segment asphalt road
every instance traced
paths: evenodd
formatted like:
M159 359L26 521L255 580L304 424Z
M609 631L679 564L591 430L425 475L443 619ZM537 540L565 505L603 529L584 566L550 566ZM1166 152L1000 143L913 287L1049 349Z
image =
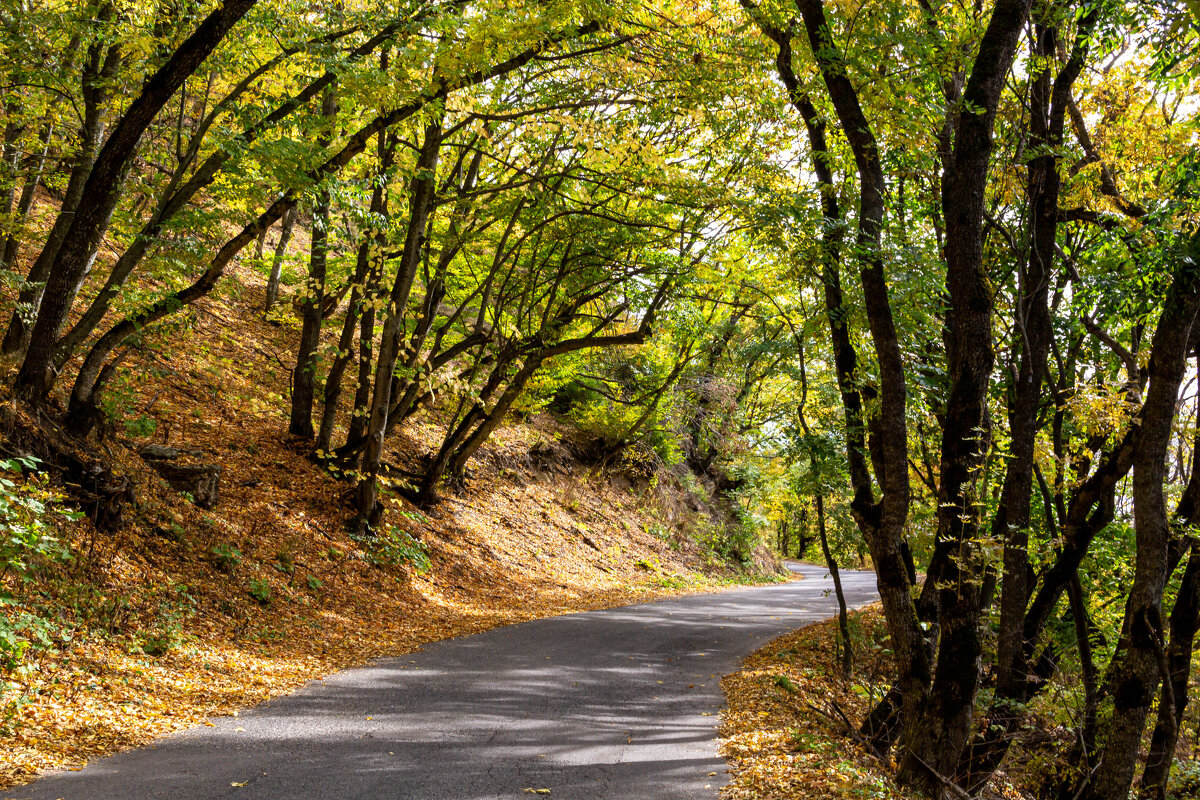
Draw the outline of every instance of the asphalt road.
M566 800L658 800L714 798L727 777L714 740L723 700L719 682L745 656L773 637L836 613L836 603L824 568L796 565L806 580L545 619L430 645L422 652L349 670L228 718L164 738L155 745L97 760L79 772L59 772L8 792L6 797L34 800L216 800L223 797L239 800L512 800L544 796ZM873 574L851 571L843 574L849 603L860 606L876 599Z

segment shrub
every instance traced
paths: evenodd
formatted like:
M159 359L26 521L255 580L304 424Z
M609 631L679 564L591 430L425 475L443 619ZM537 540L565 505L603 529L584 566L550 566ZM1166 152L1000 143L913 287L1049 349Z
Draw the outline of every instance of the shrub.
M232 572L235 567L240 563L243 557L242 553L234 546L227 544L219 544L214 546L210 549L214 562L218 569L224 572Z
M38 459L25 457L0 461L0 572L14 575L20 580L28 579L37 568L47 563L67 561L71 556L69 549L54 535L53 519L78 520L83 514L65 509L61 495L48 488L44 476L37 474ZM0 614L0 673L6 674L26 668L22 663L27 652L48 649L53 646L54 626L50 621L24 611ZM8 729L15 713L13 703L8 703L0 714L0 728ZM0 606L16 606L17 601L0 589ZM11 688L6 681L0 681L0 694ZM27 472L32 473L27 480L14 479Z
M281 572L288 575L294 575L295 569L295 558L293 553L289 550L280 550L276 555L276 561L275 566Z
M410 566L417 572L423 572L431 566L425 545L407 532L389 525L384 525L373 535L353 536L362 546L366 560L376 566Z
M139 635L137 645L141 652L152 657L160 657L177 648L186 639L184 624L196 611L196 601L190 594L187 586L182 584L174 587L174 597L160 601L157 616L151 625Z
M248 587L248 594L256 601L262 605L269 605L272 598L272 593L269 584L264 579L250 579Z
M38 561L64 561L70 558L69 550L54 536L51 520L56 516L69 520L79 520L84 514L67 510L62 504L62 496L48 489L43 481L35 477L20 483L3 473L20 475L25 469L32 472L37 470L37 458L19 458L0 461L0 571L26 576L35 566Z
M1167 796L1171 800L1180 800L1200 796L1200 760L1181 760L1177 759L1174 762L1169 781Z

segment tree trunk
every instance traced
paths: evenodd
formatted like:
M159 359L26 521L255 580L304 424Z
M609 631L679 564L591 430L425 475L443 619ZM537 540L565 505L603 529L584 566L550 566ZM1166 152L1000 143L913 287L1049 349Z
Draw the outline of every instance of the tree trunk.
M370 356L374 333L374 298L378 295L383 263L382 253L386 242L386 221L389 217L388 178L394 162L395 149L399 140L394 134L383 132L377 138L378 167L369 206L371 218L384 221L375 231L364 231L364 238L358 250L350 304L339 345L339 353L327 377L321 426L316 447L317 451L328 451L331 440L343 375L354 355L353 346L354 321L359 321L358 379L349 432L355 439L362 438L370 395ZM386 50L381 60L381 68L387 68Z
M279 239L276 245L274 252L271 271L267 282L264 312L270 312L278 300L281 277L282 266L298 212L298 206L292 206L282 219Z
M40 183L48 156L54 129L53 123L47 123L43 128L40 138L42 149L39 155L30 159L29 169L18 200L14 225L21 229L26 224L34 202L37 189ZM16 230L7 236L0 261L1 268L10 269L15 264L22 241L23 230Z
M880 253L885 183L876 140L848 75L843 55L833 40L822 0L797 0L808 42L844 133L853 152L859 183L857 250L862 261L860 274L871 337L879 367L879 387L859 386L857 355L850 338L840 279L839 232L843 226L825 136L825 125L794 74L791 33L771 27L748 0L742 0L759 26L779 47L776 64L791 101L804 118L822 200L823 230L823 283L835 365L846 420L847 456L853 497L850 509L865 539L876 569L877 583L896 658L898 676L890 705L870 733L877 747L885 752L901 727L892 720L903 705L905 717L910 717L923 701L929 685L929 657L910 589L910 573L905 564L904 531L910 499L908 474L905 376ZM868 448L864 402L879 398L878 412L870 421L871 444ZM882 496L877 503L866 459L870 451Z
M53 363L55 346L82 280L94 259L119 197L121 188L143 133L180 85L197 69L231 29L258 0L224 0L179 47L159 70L145 81L141 91L118 121L97 156L83 188L77 213L72 217L50 268L41 304L30 338L30 343L14 385L14 393L34 406L42 404L54 382Z
M838 618L841 643L841 656L840 660L843 680L850 681L853 668L853 647L850 635L847 605L840 577L839 566L829 547L827 536L823 496L818 494L815 501L821 549L834 584L835 595L838 603Z
M926 645L910 592L909 574L904 561L904 537L910 499L906 417L907 399L903 361L884 272L881 235L885 211L885 182L877 143L847 74L845 59L833 39L822 0L797 0L809 44L853 155L860 181L857 243L865 308L879 370L879 410L870 423L871 441L869 448L882 495L878 503L870 503L869 478L856 481L852 510L862 529L876 569L878 587L895 654L905 722L912 721L927 696L930 674Z
M1189 557L1174 606L1170 616L1170 640L1166 655L1169 678L1164 684L1160 693L1157 716L1138 796L1165 800L1167 782L1178 742L1180 730L1187 704L1194 641L1200 622L1200 549L1195 540L1191 540Z
M1200 270L1194 263L1200 256L1200 237L1192 237L1187 262L1179 267L1170 289L1153 340L1149 369L1150 379L1143 411L1140 435L1133 471L1133 490L1136 549L1135 573L1126 608L1125 620L1128 633L1125 650L1114 670L1113 690L1114 708L1095 776L1082 790L1084 800L1122 800L1130 790L1145 723L1166 659L1161 603L1169 569L1169 545L1171 528L1166 509L1164 491L1166 459L1188 352L1188 340L1200 303Z
M104 115L110 95L102 87L111 76L106 71L115 69L120 62L119 58L104 59L104 48L97 44L89 48L87 60L82 69L83 120L78 133L79 141L60 208L50 231L22 286L0 350L9 355L24 353L28 346L33 321L36 317L48 275L77 210L94 163L104 128Z
M327 187L321 187L318 192L313 214L309 268L304 301L301 314L302 324L296 366L293 372L289 427L289 434L310 440L314 434L312 415L316 386L317 355L323 318L331 217L330 210L331 197ZM322 131L318 138L319 147L327 148L332 140L332 131L338 111L336 85L332 83L324 92L321 110Z
M1034 643L1025 641L1025 617L1032 589L1033 572L1028 555L1028 531L1033 483L1034 448L1039 427L1038 416L1051 338L1049 299L1058 229L1060 180L1058 157L1064 136L1064 124L1072 85L1082 69L1088 50L1088 41L1097 16L1094 11L1079 22L1071 56L1056 77L1049 70L1058 53L1058 29L1041 24L1035 25L1034 60L1043 65L1033 78L1030 93L1030 148L1042 154L1029 163L1027 184L1030 212L1029 258L1021 265L1016 311L1018 363L1009 411L1009 434L1011 446L999 504L992 526L993 534L1003 537L1003 562L995 702L988 713L989 725L972 741L956 771L957 779L970 793L981 790L1000 763L1025 716L1023 705L1041 686L1028 684L1034 671L1027 659Z
M477 399L459 419L457 412L452 419L456 421L447 432L439 449L426 467L418 486L414 501L421 505L427 506L433 504L438 498L438 490L457 449L467 439L476 423L486 416L486 404L502 382L511 362L507 359L500 359L479 391ZM459 413L462 408L460 400Z
M313 451L319 459L324 459L331 441L344 374L354 354L353 346L355 329L358 323L362 304L360 286L365 279L369 266L369 246L364 243L360 248L357 267L352 281L354 285L338 342L336 355L327 375L324 389L321 421Z
M436 191L436 174L442 140L441 114L425 128L423 142L410 190L410 208L409 223L394 285L389 297L375 370L371 408L365 433L366 443L360 468L356 502L360 527L372 529L378 522L381 509L378 500L378 473L381 462L394 374L409 299L426 241L426 230Z
M982 651L979 627L984 599L980 587L984 569L974 546L980 515L972 484L987 450L987 394L994 358L991 338L993 298L982 260L982 231L985 188L993 142L993 123L1005 80L1030 8L1030 0L997 0L963 92L962 110L957 113L952 159L947 163L942 184L942 211L946 226L945 251L949 305L946 316L947 360L950 388L943 420L939 477L937 542L947 545L954 554L939 572L931 566L929 580L937 581L938 647L932 686L918 713L905 719L905 754L897 777L933 796L951 791L971 733Z

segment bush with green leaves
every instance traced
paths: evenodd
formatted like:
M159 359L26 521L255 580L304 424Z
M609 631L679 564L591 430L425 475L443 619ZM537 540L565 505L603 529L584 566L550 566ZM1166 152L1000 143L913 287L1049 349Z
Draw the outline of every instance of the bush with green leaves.
M362 545L365 559L373 565L382 567L393 566L410 566L418 573L426 571L431 566L426 547L421 541L405 531L390 525L383 525L372 535L360 535L352 537Z
M243 556L239 549L230 544L223 543L213 546L210 550L214 562L218 569L224 572L232 572L235 567L242 561Z
M70 557L69 549L54 535L53 518L71 521L80 519L84 514L69 510L63 504L63 497L49 488L37 472L38 459L23 457L0 462L0 571L25 577L40 563L67 561ZM32 473L27 480L18 480L25 473Z
M272 598L272 593L270 585L266 580L257 578L249 580L248 590L248 594L257 602L262 605L270 605Z
M1182 760L1176 759L1169 781L1167 796L1170 800L1182 800L1186 798L1194 798L1200 795L1200 760Z
M83 517L82 513L69 510L63 504L63 497L48 486L45 476L38 473L38 461L30 456L0 461L0 573L24 582L41 566L70 560L70 551L55 534L54 520L73 521ZM43 619L22 611L0 614L0 672L11 672L19 666L28 650L44 649L50 645ZM16 606L16 601L0 587L0 604Z
M187 640L186 627L187 621L196 614L197 603L186 584L179 584L169 588L159 601L156 613L142 627L136 637L135 648L143 654L153 657L161 657L177 648Z
M26 582L40 567L69 560L71 551L55 534L55 520L69 522L81 518L84 514L66 509L63 496L49 487L46 476L38 471L39 460L30 457L0 460L0 576ZM23 672L31 668L25 661L26 653L52 648L59 632L51 621L22 609L17 600L0 587L0 612L0 676ZM10 734L15 730L20 707L29 700L11 681L0 679L0 695L5 698L0 707L0 734Z

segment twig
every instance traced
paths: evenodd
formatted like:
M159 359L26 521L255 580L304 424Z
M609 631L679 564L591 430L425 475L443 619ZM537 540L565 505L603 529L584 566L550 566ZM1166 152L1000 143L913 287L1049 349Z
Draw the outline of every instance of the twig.
M942 784L943 788L950 792L953 796L962 800L971 800L971 795L951 779L943 775L924 760L910 750L908 754L914 758L936 779Z
M803 704L818 714L835 723L839 722L845 726L845 734L861 746L863 750L877 760L890 773L891 765L884 755L879 753L873 745L860 734L856 726L852 723L836 701L830 701L829 708L824 709L807 702Z

